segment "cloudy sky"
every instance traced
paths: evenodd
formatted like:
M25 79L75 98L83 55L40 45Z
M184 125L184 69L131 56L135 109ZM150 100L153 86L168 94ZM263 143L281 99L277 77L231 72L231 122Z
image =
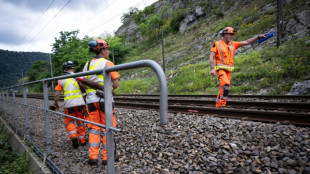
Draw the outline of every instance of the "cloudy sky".
M121 24L121 16L128 11L130 7L136 7L141 10L145 7L157 1L158 0L0 0L0 49L12 51L38 51L47 53L51 53L51 46L59 35L59 31L67 31L80 30L78 37L82 39L85 35L97 37L104 33L108 33L113 34Z

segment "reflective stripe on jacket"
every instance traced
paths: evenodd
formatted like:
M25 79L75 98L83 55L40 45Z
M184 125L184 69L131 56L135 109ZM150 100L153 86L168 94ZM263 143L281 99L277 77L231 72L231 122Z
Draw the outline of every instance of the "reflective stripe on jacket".
M215 61L215 70L224 69L224 70L233 71L234 67L234 62L235 48L234 46L231 41L230 43L227 47L227 51L223 51L223 46L225 45L226 47L226 44L220 43L225 41L220 40L216 42L216 43L219 49L219 53L220 57L216 56Z
M76 106L85 105L84 99L83 99L81 91L79 86L75 79L71 78L66 79L60 80L59 81L60 84L63 89L64 93L64 108L68 108Z
M102 69L106 67L106 63L109 61L103 58L96 58L98 59L93 59L90 61L90 65L88 66L89 62L86 63L83 70L84 70L84 72L93 70ZM100 100L100 98L102 102L105 99L101 99L101 98L96 95L96 90L87 86L86 92L87 94L86 98L86 102L87 104L92 103L99 102ZM93 75L89 75L86 77L96 83L103 85L104 85L104 78L102 74L91 74ZM87 68L89 67L89 69Z

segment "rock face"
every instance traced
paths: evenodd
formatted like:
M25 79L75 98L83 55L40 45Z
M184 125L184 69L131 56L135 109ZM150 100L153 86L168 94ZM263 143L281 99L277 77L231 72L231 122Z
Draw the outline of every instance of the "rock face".
M298 38L305 36L305 35L309 34L310 22L310 10L306 10L297 14L295 18L290 19L286 26L286 32L287 34L296 36Z
M187 15L186 16L184 20L180 25L179 31L181 32L179 33L182 33L189 27L197 23L199 18L205 15L205 12L204 12L202 7L199 6L195 8L194 12Z
M289 93L287 94L292 95L310 95L310 80L305 80L307 81L300 82L296 82L292 87Z

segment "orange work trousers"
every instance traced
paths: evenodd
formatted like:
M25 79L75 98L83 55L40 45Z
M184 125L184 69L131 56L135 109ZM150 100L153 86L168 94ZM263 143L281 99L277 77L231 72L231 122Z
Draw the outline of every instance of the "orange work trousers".
M66 128L69 134L70 140L72 140L72 138L77 137L79 141L81 144L86 142L85 131L85 127L82 121L78 120L77 121L77 125L78 129L76 131L75 123L75 119L67 117L64 117L65 125L66 123ZM79 118L84 119L85 106L74 106L76 107L66 108L65 109L65 114L75 117Z
M102 139L103 145L102 156L102 160L107 160L106 140L106 138L105 129L102 128L98 126L91 124L88 123L89 137L89 159L98 159L98 156L100 147L101 131L103 131L103 135ZM93 103L87 104L88 117L87 120L101 124L105 125L105 124L105 123L104 102L97 102ZM112 110L113 116L113 127L116 127L116 117L114 107L113 105L113 112Z
M228 98L230 86L231 78L231 72L226 70L221 69L216 71L216 73L217 73L220 85L219 86L219 90L216 101L216 108L219 108L221 106L226 106L226 103Z

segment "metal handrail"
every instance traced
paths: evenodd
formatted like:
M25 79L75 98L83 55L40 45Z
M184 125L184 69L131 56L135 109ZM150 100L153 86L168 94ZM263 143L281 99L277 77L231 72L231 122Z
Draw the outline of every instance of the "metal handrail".
M114 158L114 147L113 132L111 131L116 131L120 132L122 130L113 127L112 114L112 97L111 76L111 72L114 71L130 69L145 67L149 67L153 69L157 75L159 81L160 95L160 124L167 124L168 122L167 114L168 108L168 98L167 83L165 75L162 69L159 64L154 61L150 60L142 60L134 62L127 63L90 71L71 74L44 79L25 83L18 85L1 89L2 97L0 93L1 106L3 109L9 111L9 104L5 104L5 101L9 102L9 94L8 90L16 88L22 86L23 88L24 107L25 113L26 136L29 136L29 129L28 106L34 107L28 104L27 99L26 90L26 86L38 83L43 83L44 101L45 122L46 132L46 144L47 154L51 153L50 127L49 116L49 112L68 117L88 123L93 124L106 129L107 153L108 158L107 165L108 173L115 173ZM104 78L104 92L105 114L105 119L106 125L96 123L86 120L70 116L62 113L49 110L47 82L64 79L85 76L94 74L103 74ZM15 91L12 90L13 95L13 99L14 107L16 104L15 95ZM6 91L7 100L5 100L4 91ZM16 119L16 111L14 114L15 121Z

